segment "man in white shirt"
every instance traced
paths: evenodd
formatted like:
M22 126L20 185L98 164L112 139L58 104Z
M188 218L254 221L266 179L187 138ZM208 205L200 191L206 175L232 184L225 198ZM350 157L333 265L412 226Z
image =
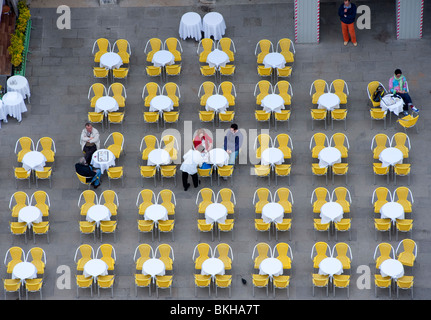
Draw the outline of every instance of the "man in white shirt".
M89 163L90 165L92 155L96 150L100 148L100 137L99 133L97 129L93 127L91 123L86 123L84 128L81 133L80 144L83 151L85 155L85 159L88 165Z
M200 152L196 150L191 149L186 153L185 153L183 157L184 161L181 165L180 169L182 172L182 180L184 191L187 191L190 186L190 183L188 183L188 176L191 175L194 187L197 188L200 182L198 178L197 167L202 165L204 161L205 157L203 156L206 154Z

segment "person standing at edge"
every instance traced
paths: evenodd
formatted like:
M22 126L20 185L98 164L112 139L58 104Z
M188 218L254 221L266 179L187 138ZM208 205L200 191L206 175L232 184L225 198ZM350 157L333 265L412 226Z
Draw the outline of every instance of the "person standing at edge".
M235 123L231 125L230 129L226 134L224 138L224 149L229 155L229 165L234 165L235 161L239 154L239 151L242 145L243 140L243 136L241 132L239 131L238 127L239 126Z
M357 46L356 36L355 31L354 24L357 11L357 6L349 0L344 0L344 3L339 6L338 13L340 17L343 37L344 41L344 45L347 45L349 41L349 35L352 42L354 46Z

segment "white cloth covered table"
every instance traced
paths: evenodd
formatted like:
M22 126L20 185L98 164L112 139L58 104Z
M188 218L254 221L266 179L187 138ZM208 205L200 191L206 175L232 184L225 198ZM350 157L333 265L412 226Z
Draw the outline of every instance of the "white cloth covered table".
M25 99L30 97L30 89L28 81L24 76L19 75L15 75L7 79L7 92L19 92L22 96Z
M100 223L100 221L109 221L111 216L111 212L110 212L109 208L103 205L93 205L88 209L86 217L86 220L90 222L96 222L96 226L99 227Z
M17 119L18 123L22 121L22 113L27 111L26 104L25 106L24 100L21 94L17 92L11 91L13 92L8 92L4 95L2 99L3 103L4 113L12 117ZM4 120L5 123L8 120Z
M142 273L145 275L149 275L153 278L153 282L156 276L161 276L165 275L165 265L162 260L161 260L157 258L150 258L143 263L142 269Z
M223 36L225 33L226 25L223 17L220 13L216 12L209 12L203 17L202 22L202 30L204 33L204 37L209 39L212 35L214 38L214 40L220 40Z
M319 98L317 103L319 109L325 109L329 111L333 110L334 109L339 108L340 103L340 99L337 94L331 93L323 93Z
M262 211L262 218L265 223L272 223L270 222L280 223L282 222L284 213L284 209L283 206L278 203L272 202L270 202L263 206Z
M319 269L318 273L322 275L328 275L331 277L334 275L340 275L343 271L343 266L341 261L336 258L330 257L328 257L324 259L319 263Z
M208 258L202 263L201 268L201 274L204 275L209 275L213 278L217 275L224 275L225 273L225 268L224 264L222 260L218 258Z
M27 171L33 170L38 171L43 171L43 167L44 167L47 160L46 158L41 152L37 151L30 151L25 154L22 160L22 167Z
M93 153L91 161L91 165L96 168L100 168L102 174L103 174L105 170L112 166L115 166L115 156L110 150L106 149L100 149ZM105 154L106 151L108 156L106 159L102 159L99 155Z
M382 167L393 166L396 164L398 164L402 163L403 159L403 155L402 151L397 148L393 147L388 147L390 148L386 148L379 154L379 159L382 163Z
M384 277L388 276L395 280L404 276L404 268L401 262L395 259L387 259L382 262L379 267L381 275Z
M284 160L284 155L282 151L278 148L271 147L264 150L261 155L261 165L275 165L282 164Z
M221 113L224 113L229 106L229 102L225 96L218 94L216 94L211 96L207 99L205 107L206 111L213 111Z
M172 99L167 96L163 95L158 95L151 99L150 104L149 111L152 112L161 112L165 111L168 112L173 110L173 107L174 103Z
M123 63L120 55L114 52L107 52L100 57L100 67L107 69L116 69L120 68Z
M263 63L266 69L270 67L273 68L284 68L286 63L285 57L280 53L276 52L271 52L264 56Z
M215 222L220 223L224 223L227 216L227 209L223 204L219 203L212 203L206 207L205 212L206 223L210 224Z
M402 99L401 98L393 97L392 94L389 94L384 96L381 100L380 106L382 110L388 110L393 113L397 115L403 111L403 107L404 103Z
M35 265L33 263L29 262L20 262L13 267L11 278L14 279L19 279L23 281L26 279L33 279L37 277L37 269Z
M322 167L326 167L331 166L335 163L340 163L341 161L341 153L337 148L333 147L326 147L319 152L318 156L319 162L319 166Z
M396 220L397 219L404 219L405 211L404 213L404 208L400 203L394 202L386 202L380 209L381 218L383 219L387 218L391 219L395 224Z
M174 61L175 58L173 54L170 51L166 50L160 50L156 52L155 52L152 58L152 62L155 67L163 67L167 65L171 65L174 64L175 60Z
M95 108L95 112L99 112L97 113L104 112L105 117L110 112L114 112L118 110L119 110L119 106L117 100L114 98L110 96L105 96L98 98L96 101Z
M281 112L282 109L285 109L283 96L282 98L279 94L268 94L263 98L261 102L261 106L262 106L264 111L269 112Z
M322 205L320 215L321 219L321 223L324 224L331 222L338 222L342 219L343 215L343 208L339 203L335 202L328 202Z
M228 164L229 159L229 155L224 149L220 148L213 148L215 149L211 149L208 153L209 156L208 161L209 163L214 165L217 167L221 167Z
M148 165L153 166L167 165L167 164L171 163L169 152L163 149L154 149L149 153L147 163Z
M83 270L83 274L85 277L89 277L89 276L93 277L95 282L97 281L97 277L101 275L103 276L108 274L108 265L103 260L99 259L90 259L84 266Z
M197 41L200 41L202 36L202 19L200 15L198 13L194 12L186 12L181 18L179 28L179 32L180 38L184 40L187 38L193 38Z
M19 211L18 216L18 222L26 222L28 227L32 227L32 223L38 223L42 221L42 213L40 209L35 206L25 206Z
M217 49L214 50L208 54L206 61L210 67L216 67L217 69L221 66L223 66L223 67L230 61L228 56L224 51Z
M281 261L279 259L275 258L267 258L263 260L262 261L259 266L259 274L264 275L268 275L271 277L278 276L282 274L283 274L283 265Z
M168 219L168 212L166 208L163 205L159 204L152 204L146 208L144 215L144 219L147 220L151 220L155 222L157 225L157 222L161 220L164 221Z

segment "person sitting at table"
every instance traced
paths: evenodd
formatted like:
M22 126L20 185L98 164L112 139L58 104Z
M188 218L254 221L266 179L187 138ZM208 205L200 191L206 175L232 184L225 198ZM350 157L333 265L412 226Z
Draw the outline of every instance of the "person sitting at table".
M200 152L207 152L212 149L212 145L213 146L211 137L206 133L205 129L198 129L195 138L193 139L193 143L194 149Z
M90 165L89 165L84 157L81 157L78 162L78 163L75 164L75 169L78 174L82 176L86 177L86 182L91 184L96 190L100 185L101 181L100 176L101 178L101 170L96 168L94 168Z
M182 172L182 181L184 189L184 191L187 191L190 186L190 183L188 183L188 176L191 175L194 187L195 188L197 188L200 183L200 181L198 178L197 168L200 164L195 160L200 160L195 158L194 159L193 152L194 150L190 149L187 153L184 154L183 158L184 160L180 167L180 169Z
M404 115L407 116L408 114L408 107L410 106L413 111L415 112L419 112L419 110L413 105L412 100L410 96L408 90L406 77L402 75L402 71L400 69L396 69L394 73L394 76L391 77L389 81L389 90L392 94L397 95L403 99L404 105L403 109L404 111Z
M229 159L228 164L230 165L234 165L237 158L239 154L239 151L242 145L243 140L243 136L241 132L239 131L238 126L237 124L233 123L230 128L230 129L226 134L224 138L224 149L229 155Z
M85 155L85 159L88 165L89 164L91 163L91 158L93 154L96 150L100 148L100 137L99 133L97 129L93 127L91 123L86 123L84 128L81 133L80 144L83 151Z

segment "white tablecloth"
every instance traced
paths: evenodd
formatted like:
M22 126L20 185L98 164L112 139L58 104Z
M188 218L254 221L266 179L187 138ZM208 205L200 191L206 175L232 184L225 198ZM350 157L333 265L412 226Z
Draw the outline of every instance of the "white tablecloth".
M388 218L392 220L394 224L396 221L396 219L404 219L404 207L400 204L396 202L387 202L382 206L380 210L382 220L383 219Z
M281 112L282 109L285 109L284 102L284 100L280 95L276 94L268 94L262 99L261 104L261 105L266 112Z
M32 227L32 223L38 223L42 221L42 213L40 209L35 206L26 206L20 210L18 214L18 222L26 222L28 227Z
M120 68L123 63L121 57L121 56L114 52L107 52L100 57L100 67L108 69L116 69Z
M103 260L99 259L90 259L84 266L83 271L83 275L86 277L92 276L93 277L95 282L97 281L97 277L100 275L107 275L108 273L108 265Z
M284 57L281 53L274 52L270 52L264 57L263 62L263 63L266 68L270 67L273 68L284 68L286 63L286 61Z
M114 112L118 110L119 110L119 106L115 98L114 98L110 96L105 96L98 98L96 101L95 108L95 112L104 112L105 116L110 112Z
M164 221L168 219L168 212L166 208L162 205L158 204L152 204L146 208L144 215L144 219L147 220L151 220L155 222L156 223L160 220Z
M401 262L395 259L387 259L382 262L379 268L382 276L385 277L389 276L393 279L397 279L402 277L403 275L404 277L404 268Z
M204 275L212 275L210 276L214 277L217 275L224 275L225 271L225 267L223 262L221 259L217 258L208 258L202 263L201 268L201 274Z
M24 76L19 75L15 75L7 79L7 92L19 92L22 96L24 99L30 97L30 89L28 81Z
M228 102L227 98L222 95L217 94L209 97L208 98L206 102L206 106L205 107L206 111L213 111L217 112L224 113L229 106L229 102Z
M206 14L203 18L202 25L202 30L204 33L204 37L209 39L212 35L214 38L214 40L220 40L223 36L225 33L226 25L223 17L220 13L216 12L211 12Z
M284 160L284 155L281 149L275 148L271 147L273 148L268 148L263 151L261 155L261 164L264 165L269 165L267 164L275 165L282 164Z
M322 205L320 215L321 219L321 223L324 224L331 222L338 222L342 219L343 215L343 208L339 203L335 202L328 202Z
M379 154L379 159L382 163L382 167L393 166L393 165L402 163L403 159L403 155L402 151L397 148L393 147L388 147L390 148L386 148Z
M143 263L142 269L142 273L145 275L150 275L153 279L154 280L156 276L161 276L165 275L165 265L163 261L157 258L150 258Z
M168 112L174 109L173 108L174 103L172 99L167 96L163 95L156 95L150 102L149 112L155 112L157 111L160 112L166 111Z
M16 264L12 271L11 279L19 279L23 280L28 279L33 279L37 277L37 269L35 265L34 265L30 262L21 262L17 264Z
M217 167L221 167L228 164L229 158L229 154L223 149L219 148L215 148L209 151L209 160L208 158L209 163L214 165Z
M202 19L200 15L198 13L194 12L186 12L181 18L179 28L179 32L180 38L184 40L187 38L193 38L197 41L201 41L200 40L202 36L201 30L202 32Z
M332 166L335 163L340 163L341 161L341 153L337 148L333 147L326 147L319 152L318 156L319 162L319 166L322 167Z
M170 157L169 152L163 149L155 149L150 152L148 156L147 165L154 166L167 165L172 162L171 161Z
M330 111L334 109L339 108L340 100L340 99L336 94L332 93L323 93L319 98L317 103L319 109L326 109Z
M223 67L230 61L228 56L224 51L217 49L214 50L208 54L206 62L208 63L210 67L216 67L217 69L221 66L223 66Z
M210 224L215 222L220 223L224 223L227 216L227 209L223 204L219 203L212 203L206 207L205 213L206 223Z
M382 110L388 110L392 112L397 115L401 112L403 111L403 107L404 103L402 99L400 98L392 97L392 95L390 94L384 96L381 101L380 106Z
M115 166L115 156L110 150L106 149L100 149L95 152L94 153L91 160L91 165L95 168L100 168L102 174L103 174L105 170L112 166ZM107 151L108 153L108 160L106 161L99 161L98 156L99 152L104 152Z
M262 211L262 218L265 223L272 223L270 222L280 223L282 222L284 213L284 209L283 206L278 203L270 202L263 206Z
M319 269L318 273L322 275L328 275L331 277L334 275L338 275L342 273L343 271L343 266L341 261L336 258L329 257L322 260L319 265Z
M4 95L2 99L3 103L4 113L12 117L17 119L18 123L22 121L22 113L27 111L27 109L22 96L20 93L11 91L13 92L8 92ZM3 121L6 122L8 121Z
M37 151L31 151L27 153L23 156L22 163L22 167L27 171L34 170L39 171L43 171L43 167L44 167L47 160L46 158L41 152Z
M109 221L111 216L111 212L110 212L109 208L103 205L93 205L88 209L86 217L86 220L90 222L96 222L97 227L98 226L100 225L100 221Z
M275 258L267 258L263 260L262 261L259 266L259 274L264 275L269 275L270 277L277 276L283 274L283 265L281 261L279 259Z
M152 62L155 67L163 67L167 65L171 65L174 64L175 60L174 62L175 57L174 56L170 51L166 50L160 50L156 52L155 52L152 59Z

